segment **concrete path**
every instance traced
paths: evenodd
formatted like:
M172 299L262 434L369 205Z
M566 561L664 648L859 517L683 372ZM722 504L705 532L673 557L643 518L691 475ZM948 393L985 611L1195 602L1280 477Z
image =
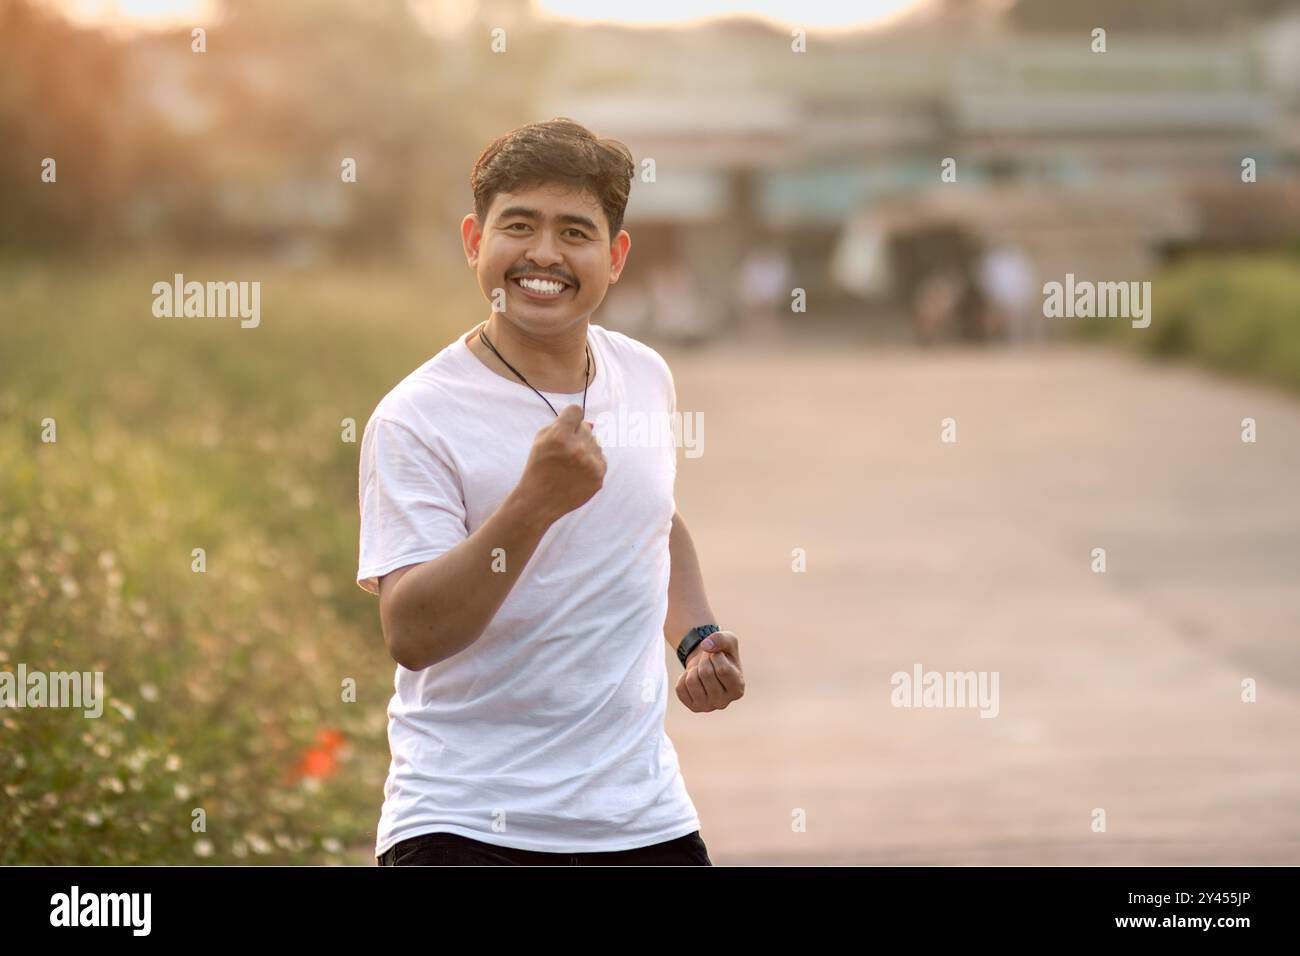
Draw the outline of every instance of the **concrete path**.
M700 550L712 605L743 641L748 693L725 711L696 716L672 700L668 724L715 863L1192 864L1300 862L1300 400L1182 366L1152 365L1113 351L839 350L804 346L791 352L662 351L674 369L680 410L705 412L704 456L679 460L677 501ZM973 709L894 708L889 677L919 664L927 671L985 671L999 674L999 713L989 720ZM1239 422L1257 419L1259 442L1242 444ZM957 443L940 442L940 421L956 419ZM1091 550L1106 548L1107 573L1091 571ZM1246 677L1257 682L1257 703L1240 700ZM806 551L807 572L791 571L794 548ZM1106 813L1106 833L1092 832L1095 807ZM791 829L799 810L806 815L806 832Z

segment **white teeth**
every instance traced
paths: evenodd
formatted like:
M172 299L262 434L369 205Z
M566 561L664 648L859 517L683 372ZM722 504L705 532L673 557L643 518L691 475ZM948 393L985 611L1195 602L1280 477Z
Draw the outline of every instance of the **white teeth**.
M523 278L518 280L519 284L530 291L536 292L540 294L556 294L560 292L565 288L564 284L556 281L528 278Z

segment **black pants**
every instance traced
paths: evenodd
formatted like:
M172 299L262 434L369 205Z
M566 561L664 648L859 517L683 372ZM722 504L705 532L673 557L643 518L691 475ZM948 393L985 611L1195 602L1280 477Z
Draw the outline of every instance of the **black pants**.
M699 830L690 834L657 844L620 851L568 853L545 852L498 846L451 833L439 832L417 836L400 842L376 859L381 866L480 866L484 865L535 866L627 865L638 866L712 866Z

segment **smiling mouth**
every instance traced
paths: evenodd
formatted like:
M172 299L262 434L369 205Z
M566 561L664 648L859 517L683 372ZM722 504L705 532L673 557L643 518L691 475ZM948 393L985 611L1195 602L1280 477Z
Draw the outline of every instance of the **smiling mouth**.
M567 283L560 280L535 278L525 276L510 279L530 298L541 300L550 300L559 298L572 287Z

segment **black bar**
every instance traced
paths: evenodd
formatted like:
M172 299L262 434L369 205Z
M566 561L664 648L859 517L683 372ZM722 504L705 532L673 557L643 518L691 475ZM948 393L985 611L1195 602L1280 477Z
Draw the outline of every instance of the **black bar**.
M412 930L449 943L469 930L544 935L563 930L568 938L607 938L611 924L639 934L648 915L671 933L684 917L698 930L734 921L738 933L794 932L808 939L847 932L860 941L884 932L927 943L944 940L979 942L1098 937L1181 943L1208 938L1228 945L1263 934L1285 933L1294 923L1295 867L678 867L664 873L582 875L583 867L555 867L547 874L525 872L541 868L461 867L453 874L442 868L338 867L13 867L0 870L4 938L9 942L34 936L53 941L77 932L83 940L156 940L189 944L287 939L306 945L350 940L382 944ZM101 904L98 894L149 893L149 935L136 936L130 911L123 911L118 926L52 926L56 893L66 896L60 916L70 916L72 886L77 886L79 918ZM143 929L143 896L139 896L134 924Z

